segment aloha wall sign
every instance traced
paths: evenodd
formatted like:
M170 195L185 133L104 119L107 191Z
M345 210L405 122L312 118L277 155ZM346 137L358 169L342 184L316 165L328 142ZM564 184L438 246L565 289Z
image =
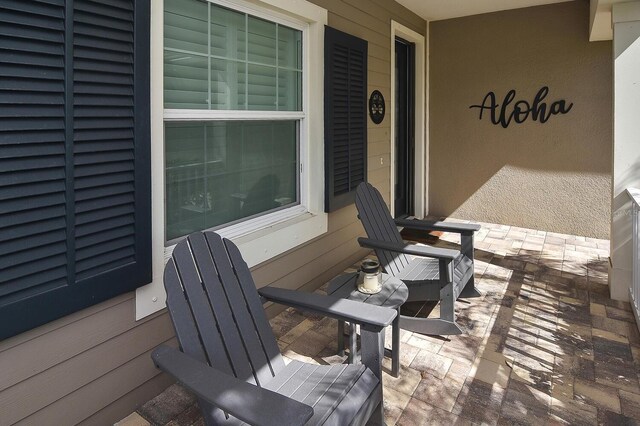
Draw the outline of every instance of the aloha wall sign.
M535 121L542 123L546 123L552 116L566 114L572 110L573 103L567 104L566 100L558 100L549 104L545 100L549 92L549 88L545 86L539 90L531 103L526 100L516 100L516 90L509 90L501 104L497 103L495 92L489 92L483 99L482 104L476 105L470 105L470 109L479 109L479 120L482 120L486 110L488 110L490 117L490 121L495 125L500 125L505 129L513 122L520 124L529 119Z

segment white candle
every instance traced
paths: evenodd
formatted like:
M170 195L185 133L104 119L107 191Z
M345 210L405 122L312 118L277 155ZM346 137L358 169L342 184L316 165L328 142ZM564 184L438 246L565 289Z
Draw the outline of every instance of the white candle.
M378 287L378 278L377 274L371 274L365 273L364 275L363 288L367 289L368 290L376 290Z

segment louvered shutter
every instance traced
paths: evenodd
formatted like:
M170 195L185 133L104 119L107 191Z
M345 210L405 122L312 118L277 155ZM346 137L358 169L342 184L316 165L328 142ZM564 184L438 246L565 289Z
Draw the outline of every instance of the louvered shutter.
M325 34L325 211L330 212L355 202L355 191L359 183L366 181L367 159L367 132L366 109L367 75L367 41L326 26Z
M0 3L0 340L148 283L151 279L150 211L149 72L149 0L46 0L38 1L6 0Z

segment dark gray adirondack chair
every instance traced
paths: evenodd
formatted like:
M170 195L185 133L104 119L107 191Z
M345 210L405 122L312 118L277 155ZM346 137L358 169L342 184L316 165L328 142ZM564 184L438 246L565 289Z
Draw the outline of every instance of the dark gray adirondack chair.
M410 291L407 301L440 300L440 318L418 318L407 316L400 316L400 328L423 334L442 335L450 335L463 333L454 318L454 302L459 297L477 297L481 295L474 287L474 232L480 229L479 225L401 219L394 221L379 191L368 183L360 183L356 193L356 205L359 217L369 238L358 238L359 243L363 247L374 249L384 271L404 281ZM408 244L401 237L398 226L427 231L435 230L461 233L461 251Z
M384 328L392 322L396 314L393 310L332 297L274 288L261 289L262 298L362 325L363 364L320 366L294 361L285 365L262 306L262 302L248 268L236 246L213 232L191 234L177 245L166 267L164 276L168 307L182 351L163 345L153 351L152 357L157 367L171 375L197 396L207 425L232 425L243 424L266 425L358 425L366 422L383 423L381 367Z

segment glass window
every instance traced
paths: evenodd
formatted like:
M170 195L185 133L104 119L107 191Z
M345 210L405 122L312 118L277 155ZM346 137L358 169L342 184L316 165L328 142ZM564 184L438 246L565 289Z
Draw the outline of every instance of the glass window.
M217 5L196 0L166 0L165 10L164 102L167 109L251 110L270 111L302 111L302 32L277 23L228 9Z
M299 180L300 122L305 117L302 108L302 31L269 20L198 0L165 0L165 15L164 74L166 206L166 240L171 241L195 231L219 227L298 204L300 200ZM255 111L263 112L256 118Z
M298 161L297 144L297 121L215 121L211 122L168 122L165 126L166 176L166 211L167 241L195 231L215 227L294 204L298 197L297 166Z

